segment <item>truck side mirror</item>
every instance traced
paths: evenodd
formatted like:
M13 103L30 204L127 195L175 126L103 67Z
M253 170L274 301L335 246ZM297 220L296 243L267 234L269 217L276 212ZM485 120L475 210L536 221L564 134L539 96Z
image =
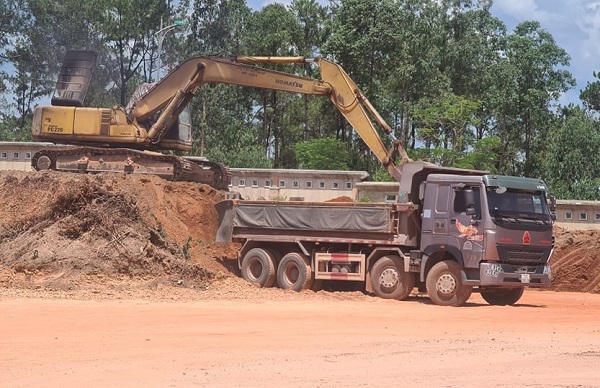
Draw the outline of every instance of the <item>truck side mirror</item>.
M557 218L556 211L556 199L554 195L550 194L549 195L549 209L551 218L554 222Z
M476 214L475 203L474 191L471 189L465 189L462 191L464 198L466 211L466 215L473 216L477 215Z

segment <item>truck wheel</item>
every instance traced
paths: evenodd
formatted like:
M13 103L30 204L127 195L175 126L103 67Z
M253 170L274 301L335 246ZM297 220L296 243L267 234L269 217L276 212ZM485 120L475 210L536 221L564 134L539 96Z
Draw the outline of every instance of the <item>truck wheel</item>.
M248 282L263 287L271 287L275 282L275 278L276 274L275 269L275 262L273 257L270 252L261 248L254 248L247 252L243 259L241 271L243 278Z
M376 261L371 270L371 284L374 291L377 296L386 299L398 299L403 300L409 296L415 284L414 276L404 271L404 262L402 258L396 255L390 255L382 257Z
M293 252L285 255L281 260L278 266L277 275L278 286L283 289L290 289L296 291L300 291L311 287L313 280L310 264L310 260L305 256L295 252Z
M323 279L313 279L312 283L310 287L310 290L317 292L317 291L321 291L323 288Z
M518 288L510 288L506 289L498 288L484 289L480 292L482 297L488 304L493 305L514 305L522 296L524 291L524 287L520 287Z
M463 305L469 298L472 292L472 286L467 286L462 284L460 267L456 262L448 260L437 263L433 266L428 273L426 279L426 286L427 292L430 298L435 304L445 306L453 306L457 307Z

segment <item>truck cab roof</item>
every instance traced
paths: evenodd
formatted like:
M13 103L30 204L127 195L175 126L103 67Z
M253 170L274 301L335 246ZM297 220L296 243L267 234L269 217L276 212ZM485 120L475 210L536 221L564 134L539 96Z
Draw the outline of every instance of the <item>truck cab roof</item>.
M519 177L510 176L492 175L484 175L482 179L484 183L487 187L503 187L522 190L526 190L539 191L539 190L546 191L547 187L544 181L540 179L533 178Z

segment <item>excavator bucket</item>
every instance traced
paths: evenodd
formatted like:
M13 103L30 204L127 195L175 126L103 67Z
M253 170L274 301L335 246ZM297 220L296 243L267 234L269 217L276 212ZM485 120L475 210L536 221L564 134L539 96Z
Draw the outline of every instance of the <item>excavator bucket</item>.
M83 106L85 98L91 79L92 68L96 65L97 53L90 51L68 51L64 59L62 66L51 102L52 106L72 106L79 107Z

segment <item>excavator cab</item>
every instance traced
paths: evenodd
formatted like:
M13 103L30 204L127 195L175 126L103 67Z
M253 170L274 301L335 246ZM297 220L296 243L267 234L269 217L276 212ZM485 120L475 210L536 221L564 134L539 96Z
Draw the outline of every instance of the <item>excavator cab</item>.
M193 142L192 133L191 111L188 104L179 115L177 120L172 124L158 144L161 149L172 150L176 149L187 150L191 147Z
M155 147L163 150L177 150L186 152L191 150L193 142L192 133L192 128L191 111L188 98L185 106L179 115L174 117L165 124L167 128L159 141L153 144ZM150 93L155 87L157 83L143 83L138 86L133 93L125 109L126 114L129 116L137 103ZM162 109L143 121L145 127L150 128L155 123L157 118L162 114Z

